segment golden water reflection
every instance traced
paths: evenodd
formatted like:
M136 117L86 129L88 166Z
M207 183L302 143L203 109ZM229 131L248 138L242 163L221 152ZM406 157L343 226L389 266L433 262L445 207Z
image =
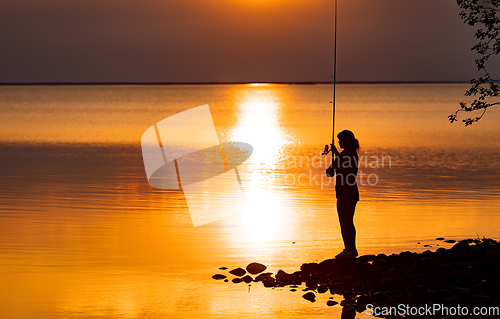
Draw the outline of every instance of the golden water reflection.
M281 91L272 85L251 85L241 88L234 94L237 98L237 122L230 134L231 140L248 143L253 146L253 153L249 160L238 168L243 180L248 204L241 216L240 222L247 235L247 240L254 242L265 242L274 238L284 224L285 211L287 207L279 198L278 190L274 182L286 146L291 143L289 136L283 127L281 116L283 105Z
M307 186L290 189L276 183L276 175L302 173L299 169L285 170L282 160L288 156L316 155L330 135L331 112L327 106L330 88L323 86L223 86L58 88L18 88L10 102L5 98L0 103L2 141L22 141L28 143L1 147L0 186L0 318L252 318L265 316L275 318L340 318L340 306L326 307L327 294L320 296L315 304L304 301L300 294L278 289L267 289L254 283L252 287L213 280L211 276L222 266L233 268L243 266L253 261L265 263L274 274L279 268L291 273L299 269L301 263L320 261L332 257L341 250L342 243L335 208L335 194L331 187L322 189ZM361 188L362 196L355 216L360 254L396 253L404 250L421 251L452 246L436 241L436 236L451 239L482 236L498 239L500 224L498 141L491 138L499 135L500 110L493 110L482 124L467 129L439 124L453 107L465 88L456 85L368 86L344 86L343 99L339 99L339 127L353 128L368 154L391 155L394 167L377 170L380 180L377 186ZM147 182L142 161L139 138L147 127L166 116L209 102L217 129L232 140L251 143L254 147L254 156L242 166L244 186L249 201L244 213L197 228L193 228L183 193L151 189ZM131 143L126 147L110 143L102 147L96 144L110 141ZM49 141L55 144L32 146L37 140ZM89 144L61 145L69 141ZM477 145L474 150L462 145Z
M237 123L230 134L231 140L245 142L251 144L254 149L249 168L252 172L263 171L271 172L274 171L286 145L291 143L289 136L285 132L281 118L281 114L283 106L280 96L281 91L271 86L247 88L237 92L238 97L237 110ZM256 173L251 180L256 181L260 176ZM257 181L261 182L262 178Z

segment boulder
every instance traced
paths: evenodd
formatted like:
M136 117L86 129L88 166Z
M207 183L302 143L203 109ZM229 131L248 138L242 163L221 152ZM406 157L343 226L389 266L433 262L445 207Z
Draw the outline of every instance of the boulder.
M232 270L228 273L230 273L236 276L242 276L247 272L242 268L236 268Z
M247 275L241 278L245 283L249 283L253 281L253 278L251 276Z
M315 294L312 292L308 292L301 297L312 302L313 301L315 301Z
M259 263L254 262L247 265L246 270L251 274L258 274L262 272L268 268L264 265Z
M327 306L333 306L339 303L333 300L328 300L327 302Z

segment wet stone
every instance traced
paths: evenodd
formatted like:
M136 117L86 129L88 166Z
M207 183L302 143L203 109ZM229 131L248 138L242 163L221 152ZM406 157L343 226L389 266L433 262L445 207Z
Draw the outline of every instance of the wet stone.
M240 283L244 281L240 278L235 278L231 280L233 281L231 282L236 283Z
M373 261L376 257L376 256L372 254L370 255L364 255L357 258L359 260L367 262Z
M255 277L254 281L258 282L259 281L264 281L266 279L271 277L272 273L270 272L266 273L259 274L257 277Z
M216 274L212 276L212 278L218 280L224 279L227 277L224 275L220 274Z
M226 270L229 268L227 267L219 267L219 270Z
M328 287L327 285L319 285L317 289L318 293L323 293L327 292L329 288Z
M312 301L314 300L315 302L315 294L311 292L307 292L309 293L304 294L302 297L307 300Z
M275 276L276 280L284 282L288 281L290 277L290 274L287 273L280 269L276 274Z
M318 268L318 263L306 263L301 265L301 270L303 273L310 274L315 272Z
M326 306L333 306L339 303L333 300L328 300L326 304L328 305Z
M262 272L267 269L267 266L266 266L262 264L253 262L248 265L247 264L246 270L251 274L258 274Z
M262 282L265 287L274 287L276 284L276 282L274 278L270 277L269 277L262 281Z
M308 289L315 290L318 286L317 281L312 279L313 280L310 280L306 281L306 286Z
M228 273L230 273L236 276L242 276L247 272L244 269L240 268L236 268L232 270Z
M251 276L247 275L241 278L245 283L249 283L253 281L253 278Z
M362 312L368 304L393 306L399 304L430 304L439 300L451 305L459 304L470 307L496 304L500 298L500 244L492 239L473 240L460 241L448 249L440 247L434 252L427 250L421 253L405 252L388 256L383 254L346 261L330 259L317 263L306 263L301 266L301 270L290 274L280 270L276 275L281 281L274 278L271 273L260 274L256 279L260 277L265 287L289 287L291 291L300 291L299 286L305 285L303 298L312 302L316 301L316 293L322 293L327 288L331 295L343 295L344 299L340 305ZM331 296L326 305L332 306L337 304ZM400 284L402 279L407 284ZM242 278L234 278L242 282Z

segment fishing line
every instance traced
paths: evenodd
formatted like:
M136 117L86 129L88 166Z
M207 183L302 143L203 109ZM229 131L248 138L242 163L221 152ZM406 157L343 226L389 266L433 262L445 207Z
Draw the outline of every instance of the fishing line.
M327 155L330 151L331 152L334 145L335 137L335 124L336 102L336 91L337 57L336 55L337 51L337 0L335 0L335 4L334 9L335 10L334 17L334 35L333 70L333 81L332 106L332 139L331 146L325 144L323 155ZM334 159L334 154L332 154L332 164Z

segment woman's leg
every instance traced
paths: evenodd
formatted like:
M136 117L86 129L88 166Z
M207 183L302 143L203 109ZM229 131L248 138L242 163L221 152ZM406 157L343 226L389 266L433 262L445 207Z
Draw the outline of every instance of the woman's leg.
M356 231L354 226L353 219L354 214L357 201L341 200L337 200L337 208L341 230L342 235L346 251L351 251L356 249L355 239Z

